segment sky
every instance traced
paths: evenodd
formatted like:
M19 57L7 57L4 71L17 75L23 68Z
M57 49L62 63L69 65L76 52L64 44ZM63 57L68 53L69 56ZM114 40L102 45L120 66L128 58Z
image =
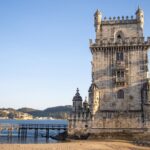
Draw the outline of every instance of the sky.
M89 47L89 39L95 39L95 34L93 18L94 12L98 9L102 12L103 16L111 17L116 16L128 16L135 15L138 5L144 10L145 16L145 20L144 33L145 37L150 36L150 8L149 10L150 0L0 0L0 107L3 108L14 107L12 108L30 107L38 109L44 109L48 107L63 105L72 105L72 99L78 86L83 100L88 96L88 89L91 83L91 63L92 56Z

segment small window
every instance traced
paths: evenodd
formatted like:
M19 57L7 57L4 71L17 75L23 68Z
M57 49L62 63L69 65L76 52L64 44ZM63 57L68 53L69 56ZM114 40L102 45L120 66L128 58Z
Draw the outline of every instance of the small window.
M120 71L117 71L117 77L120 77Z
M85 128L88 128L88 125L86 123Z
M119 40L123 39L122 38L120 34L117 36L118 41Z
M116 55L116 60L119 61L123 61L123 52L117 52Z
M117 98L120 99L124 99L124 91L123 90L119 90L117 93Z
M122 77L123 79L124 75L124 71L117 71L117 76L118 78Z
M117 43L118 42L124 41L124 34L121 30L119 31L117 33L116 32L114 36Z
M121 77L124 77L124 71L121 71Z

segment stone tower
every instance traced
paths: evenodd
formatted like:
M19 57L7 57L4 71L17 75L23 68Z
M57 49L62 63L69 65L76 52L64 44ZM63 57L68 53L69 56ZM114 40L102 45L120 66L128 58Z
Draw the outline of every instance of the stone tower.
M93 119L101 118L101 120L105 119L105 121L110 120L109 118L113 118L116 114L120 115L120 121L118 121L120 127L133 126L137 119L142 121L145 113L143 108L148 106L150 99L146 98L144 99L142 95L144 94L144 85L147 85L149 83L147 78L148 68L148 60L147 51L150 45L150 41L149 37L145 42L143 35L144 17L144 13L142 9L138 8L136 12L136 18L122 17L123 18L117 17L101 20L102 14L98 9L94 15L96 36L95 43L90 43L90 47L93 59L92 62L92 84L89 90L89 101L91 114ZM124 118L128 118L128 119L132 124L125 123ZM112 127L112 119L111 123L107 122L107 127ZM135 127L139 126L140 128L141 124L136 124ZM127 117L122 117L121 113L122 114ZM116 124L115 120L113 124ZM130 118L135 118L133 119L129 119Z
M106 17L102 20L102 14L98 9L94 15L94 25L95 29L96 37L95 41L90 40L90 48L92 56L92 83L89 89L89 110L90 114L86 123L84 122L77 127L82 128L84 124L88 129L91 133L95 129L108 129L112 128L117 130L122 128L135 129L142 129L146 127L148 128L150 123L150 96L149 92L150 88L149 80L147 76L148 70L148 57L147 52L150 46L150 38L145 39L143 35L144 21L144 11L139 7L135 14L135 19L132 15L130 19L127 15L127 17L111 17L107 20ZM81 117L80 120L84 120Z

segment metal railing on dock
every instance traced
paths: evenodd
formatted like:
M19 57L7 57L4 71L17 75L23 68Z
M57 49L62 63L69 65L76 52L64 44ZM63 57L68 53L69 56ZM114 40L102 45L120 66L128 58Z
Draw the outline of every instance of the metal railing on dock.
M20 124L19 127L21 129L44 129L59 130L67 130L68 126L64 124Z
M7 136L10 137L12 137L12 132L15 130L17 130L18 138L21 139L19 138L24 139L26 139L28 135L28 131L31 130L35 131L34 132L34 138L38 138L39 134L39 130L45 130L45 136L42 136L48 138L50 137L50 131L52 130L56 130L60 132L62 129L64 133L67 133L68 129L68 125L66 124L0 124L0 131L6 130L8 131L7 134L8 132Z

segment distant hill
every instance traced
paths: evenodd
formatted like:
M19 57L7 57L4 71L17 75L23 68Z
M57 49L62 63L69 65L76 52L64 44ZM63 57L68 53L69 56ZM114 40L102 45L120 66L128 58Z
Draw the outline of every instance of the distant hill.
M69 115L72 110L72 106L68 105L66 106L60 106L48 108L43 111L44 115L56 118L59 118L66 119Z
M16 111L20 111L26 113L36 111L40 111L32 108L30 108L24 107L19 109Z
M67 105L65 106L61 106L51 107L44 110L38 110L30 108L22 108L18 109L18 111L30 114L34 117L51 117L59 119L66 119L69 115L72 110L72 106L71 105Z

